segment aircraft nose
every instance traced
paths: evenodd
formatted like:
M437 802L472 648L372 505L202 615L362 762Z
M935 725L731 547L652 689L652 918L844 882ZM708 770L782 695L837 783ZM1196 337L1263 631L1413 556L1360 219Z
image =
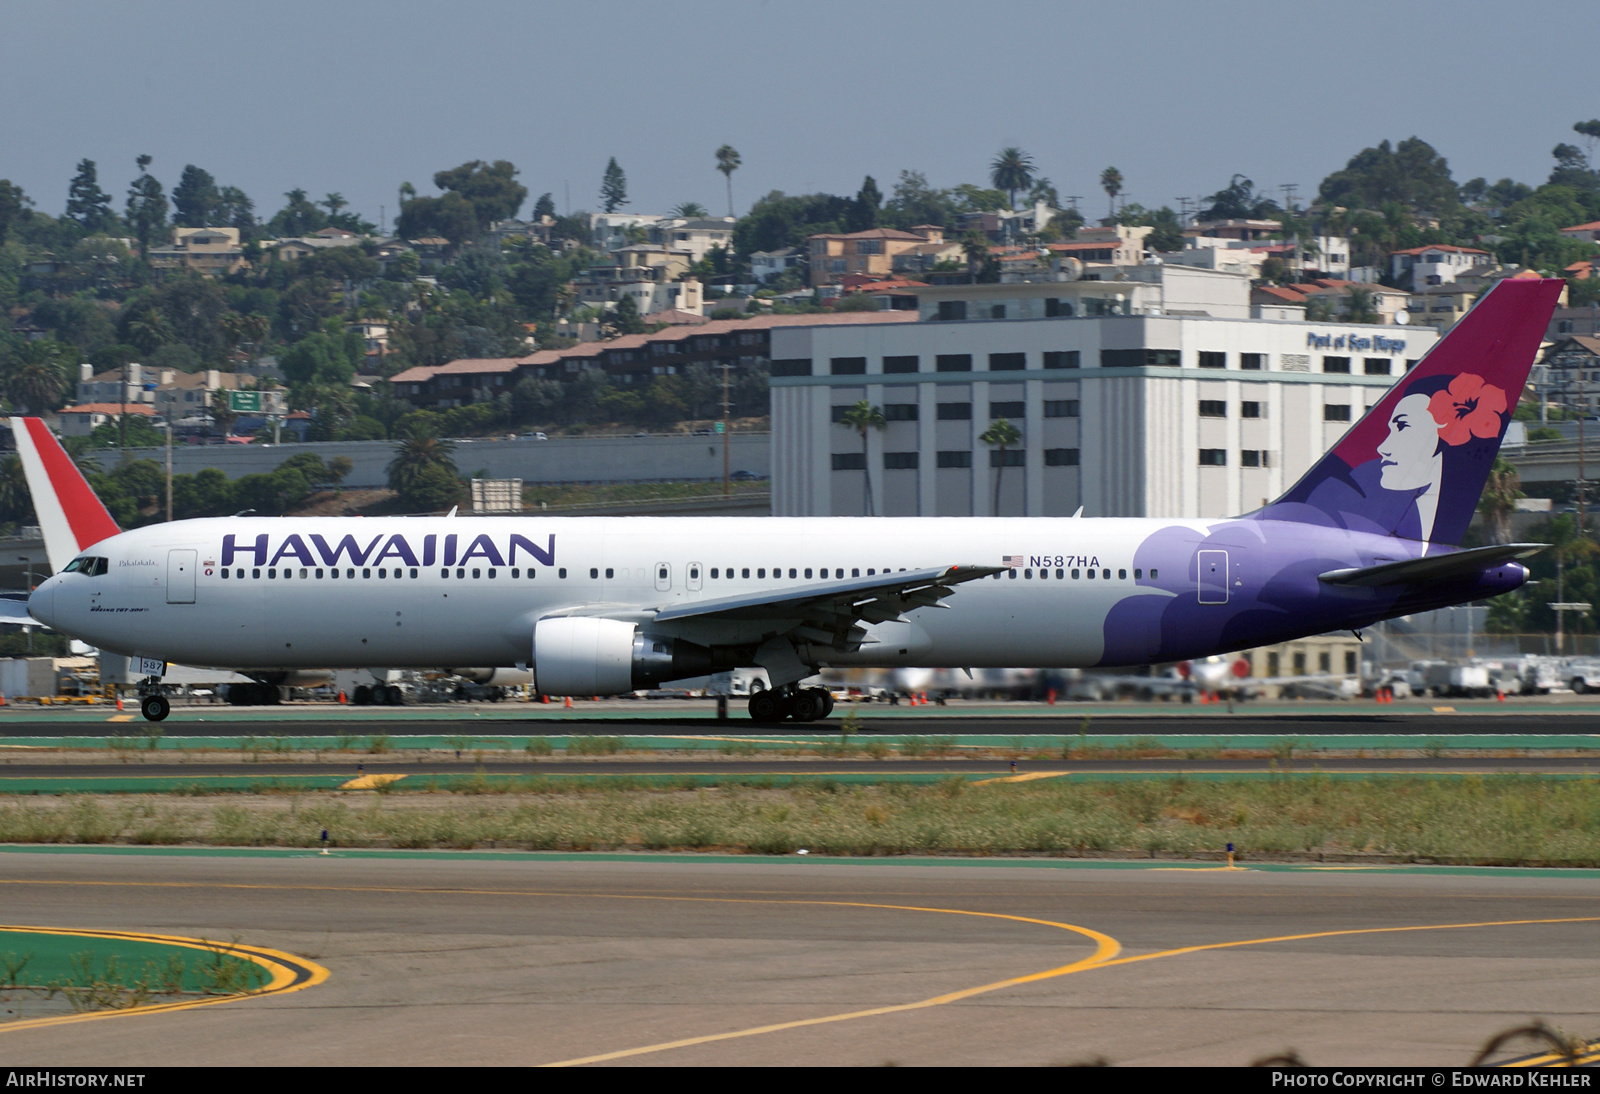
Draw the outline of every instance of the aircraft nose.
M28 602L28 612L34 619L47 626L54 626L54 602L56 587L59 581L53 576L31 592Z

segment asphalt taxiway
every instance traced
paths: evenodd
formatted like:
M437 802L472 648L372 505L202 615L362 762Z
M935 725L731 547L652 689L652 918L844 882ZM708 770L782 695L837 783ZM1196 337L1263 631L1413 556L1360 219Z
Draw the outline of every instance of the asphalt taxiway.
M1119 1064L1238 1064L1290 1050L1317 1064L1463 1064L1491 1034L1538 1016L1573 1033L1600 1034L1600 872L1421 868L1248 868L1016 861L763 859L704 856L128 851L0 851L0 895L6 923L228 938L301 955L329 970L327 981L299 992L190 1010L0 1028L0 1055L27 1065L294 1064L1046 1064L1104 1059Z

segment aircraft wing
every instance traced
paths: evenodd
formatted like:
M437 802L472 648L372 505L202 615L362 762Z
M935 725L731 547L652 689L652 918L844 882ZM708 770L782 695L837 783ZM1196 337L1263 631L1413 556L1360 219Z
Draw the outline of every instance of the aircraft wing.
M36 620L29 614L27 606L29 594L25 592L17 593L0 593L0 624L38 625Z
M769 593L746 594L679 604L653 612L652 622L681 624L685 630L714 630L718 641L750 641L786 633L846 650L858 648L866 633L859 624L876 624L898 619L907 611L936 605L955 591L955 585L1001 573L1009 567L964 565L892 572L869 577L836 580L776 589Z
M1488 546L1358 568L1337 569L1319 574L1319 581L1332 585L1363 587L1420 584L1469 576L1495 566L1531 556L1547 548L1547 544L1521 543Z

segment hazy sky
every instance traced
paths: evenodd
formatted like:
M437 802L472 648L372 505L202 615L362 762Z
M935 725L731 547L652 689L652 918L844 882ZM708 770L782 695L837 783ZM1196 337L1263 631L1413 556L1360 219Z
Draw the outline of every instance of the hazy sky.
M626 170L633 211L661 211L685 199L727 211L713 150L731 142L744 159L732 182L739 211L768 190L854 192L869 173L887 195L900 169L922 170L935 186L981 181L1000 147L1021 146L1064 195L1080 194L1090 215L1105 215L1098 175L1109 164L1123 171L1127 199L1154 206L1218 190L1238 171L1265 189L1298 182L1302 199L1362 146L1419 135L1447 156L1458 182L1479 175L1542 182L1574 120L1600 115L1600 96L1571 90L1594 85L1585 48L1600 24L1593 2L1338 3L1013 0L958 4L931 0L782 0L573 3L466 0L442 2L29 2L0 0L0 175L22 186L42 211L59 215L76 161L91 157L120 210L138 153L149 152L168 191L189 162L246 191L268 217L296 185L316 199L337 190L364 216L394 218L397 186L408 179L427 195L434 171L474 159L514 161L532 196L551 190L559 208L593 208L608 156Z

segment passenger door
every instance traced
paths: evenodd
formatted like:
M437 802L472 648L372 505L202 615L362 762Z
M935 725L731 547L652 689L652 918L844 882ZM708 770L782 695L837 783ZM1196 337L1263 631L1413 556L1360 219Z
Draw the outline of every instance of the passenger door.
M1203 604L1227 604L1229 597L1229 556L1227 550L1200 550L1198 554L1198 603Z
M669 591L671 587L671 573L670 564L665 562L659 562L654 566L655 588L659 591Z
M686 575L686 587L689 592L699 592L702 588L702 566L697 562L692 562L687 565Z
M170 549L169 553L167 573L167 600L168 604L195 603L197 551L193 549Z

